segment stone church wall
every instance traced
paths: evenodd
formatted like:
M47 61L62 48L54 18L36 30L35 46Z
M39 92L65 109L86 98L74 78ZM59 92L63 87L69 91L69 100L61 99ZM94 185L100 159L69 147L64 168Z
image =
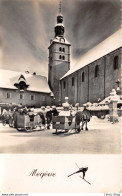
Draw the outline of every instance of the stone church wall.
M68 96L69 98L69 103L73 103L74 104L78 102L81 105L87 102L98 102L99 97L102 100L109 95L112 89L117 89L117 86L116 81L121 78L120 77L121 59L120 61L121 55L121 50L120 48L108 54L78 70L60 81L61 90L60 94L61 98L61 102L64 102L65 97ZM118 57L118 65L117 69L114 69L114 59L117 55ZM95 75L95 71L97 64L98 66L98 71L97 75ZM74 83L72 86L72 78L74 78ZM66 85L64 90L64 81ZM83 77L83 71L84 73L84 80Z
M77 94L78 92L78 98L77 102L80 103L81 106L83 103L88 101L89 92L87 91L89 91L88 86L89 86L88 82L89 84L88 75L88 66L86 66L84 67L77 72L78 74L77 73L78 77L78 89ZM84 82L83 79L83 72L84 74Z
M100 97L103 101L104 97L104 57L101 58L94 62L89 65L89 101L92 102L97 102ZM98 70L99 68L98 75L97 77L95 77L95 68L98 64Z
M105 74L105 97L109 96L110 93L112 88L116 89L117 87L117 86L116 82L119 77L120 80L120 76L121 62L121 49L117 49L117 50L107 55L106 56L106 67L105 71L106 69ZM118 69L114 70L114 60L115 56L118 56L119 60L118 63L119 61L118 65Z

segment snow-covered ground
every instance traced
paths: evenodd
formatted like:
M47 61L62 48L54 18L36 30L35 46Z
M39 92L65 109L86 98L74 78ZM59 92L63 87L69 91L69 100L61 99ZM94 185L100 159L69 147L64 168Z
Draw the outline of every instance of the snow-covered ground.
M4 126L0 123L0 153L54 153L52 154L61 153L71 153L94 154L116 154L120 153L121 126L120 121L121 118L119 118L119 122L115 124L110 123L107 118L103 119L104 120L96 118L98 117L93 116L88 124L88 131L83 130L78 134L76 134L70 133L66 135L62 134L64 133L56 135L57 134L51 134L56 131L52 129L48 130L31 132L19 132L15 129L8 126Z

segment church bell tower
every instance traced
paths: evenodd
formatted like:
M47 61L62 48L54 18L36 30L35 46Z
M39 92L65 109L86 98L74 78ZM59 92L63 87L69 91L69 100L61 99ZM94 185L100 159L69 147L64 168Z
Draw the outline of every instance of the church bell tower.
M49 49L49 56L48 73L48 82L51 89L54 95L55 103L57 105L59 104L60 100L60 92L59 81L61 77L67 73L70 68L70 44L66 39L64 36L65 29L63 23L63 16L61 13L61 3L60 1L59 8L59 13L57 17L57 23L54 28L55 36L52 40L51 38Z

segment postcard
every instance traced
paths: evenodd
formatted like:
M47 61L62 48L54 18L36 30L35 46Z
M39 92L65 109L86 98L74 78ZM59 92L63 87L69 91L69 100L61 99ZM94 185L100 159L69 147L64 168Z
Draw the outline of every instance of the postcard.
M0 196L18 196L52 194L72 195L96 194L100 193L104 195L121 195L121 125L122 107L121 84L121 0L56 0L0 0Z

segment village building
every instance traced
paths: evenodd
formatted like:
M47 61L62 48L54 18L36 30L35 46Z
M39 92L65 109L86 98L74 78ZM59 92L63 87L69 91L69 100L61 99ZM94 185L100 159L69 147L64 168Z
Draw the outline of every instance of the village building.
M36 73L31 74L28 72L24 73L7 70L2 70L1 68L0 73L0 103L11 103L20 104L23 106L36 107L40 107L43 105L50 105L52 101L52 93L49 87L46 77L40 75L36 75Z

